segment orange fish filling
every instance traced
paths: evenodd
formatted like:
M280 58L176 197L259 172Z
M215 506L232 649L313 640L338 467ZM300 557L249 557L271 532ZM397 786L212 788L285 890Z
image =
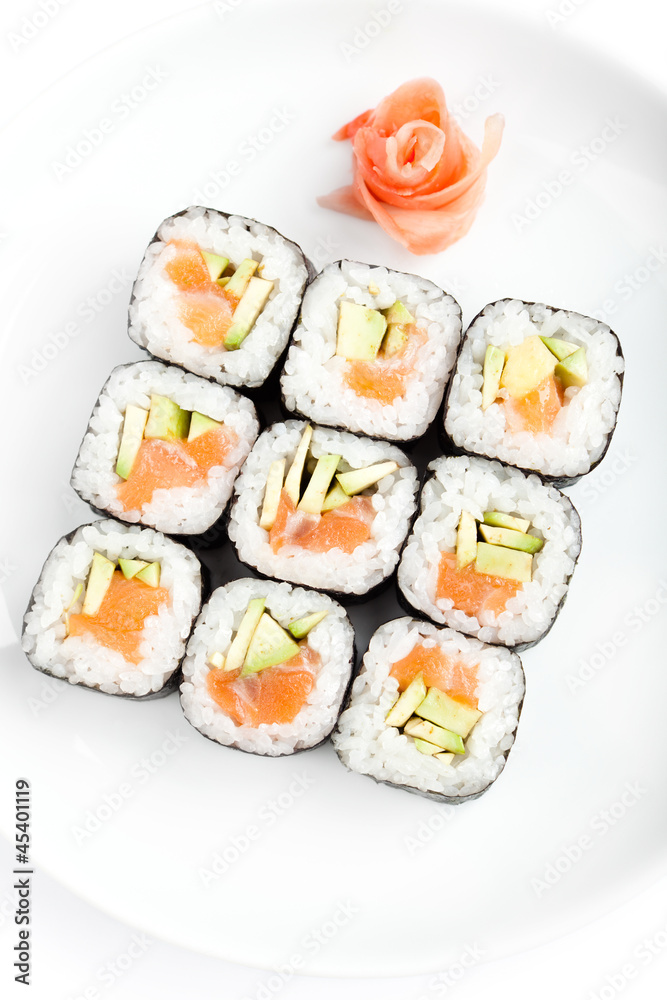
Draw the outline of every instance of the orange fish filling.
M524 431L528 431L534 434L544 433L550 434L555 420L564 404L564 390L561 382L553 375L549 375L533 390L522 399L509 398L504 400L504 408L508 427L512 434Z
M72 613L69 618L69 633L74 636L87 635L92 636L98 644L121 653L128 662L138 664L142 658L139 652L144 624L147 617L157 614L160 607L169 602L169 591L163 588L152 588L134 578L127 580L120 571L116 570L98 612L94 616Z
M153 438L143 439L127 480L116 485L116 493L125 510L136 510L151 502L155 490L200 486L206 483L211 467L224 465L226 456L233 444L233 433L223 428L214 428L197 437L190 442L179 440L169 442Z
M349 361L343 377L346 384L359 396L378 400L383 405L390 405L396 398L405 396L408 382L414 371L414 361L418 348L426 341L426 335L414 325L408 325L408 339L400 351L390 358L384 358L381 353L373 362L357 361Z
M225 289L212 280L200 249L196 244L182 241L171 241L168 245L175 248L175 252L165 265L165 271L182 294L178 317L193 334L194 340L204 346L220 349L224 347L223 341L233 322L233 314L239 300L237 296L226 293Z
M436 596L438 600L448 598L452 600L455 608L463 611L468 615L476 617L483 611L489 611L496 615L505 610L507 602L522 589L522 584L516 581L477 572L472 563L461 569L456 569L456 553L442 552L438 569Z
M479 707L475 694L477 687L477 665L470 665L446 655L438 646L428 647L418 643L407 656L392 665L391 675L397 679L399 684L399 692L405 690L420 671L427 687L435 687L448 694L453 698L474 708Z
M319 515L304 514L296 509L287 492L282 490L277 515L269 534L271 549L276 552L285 545L295 545L313 552L327 552L335 547L349 554L370 538L374 511L370 497L355 496L340 507Z
M282 664L242 678L239 671L210 670L206 678L207 691L216 704L238 725L247 725L255 728L261 724L292 723L303 708L315 684L315 675L321 664L319 654L304 644L296 656Z

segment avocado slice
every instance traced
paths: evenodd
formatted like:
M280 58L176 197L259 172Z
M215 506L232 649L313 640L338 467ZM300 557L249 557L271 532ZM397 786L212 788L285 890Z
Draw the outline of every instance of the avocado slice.
M387 322L387 332L382 342L382 349L384 356L388 358L393 356L403 349L409 338L410 328L415 322L414 318L407 308L398 299L390 308L383 311Z
M349 496L355 495L378 482L384 477L397 471L399 467L395 461L386 461L360 469L336 475L338 482L344 491Z
M461 736L429 722L413 716L404 726L404 731L407 735L424 740L429 743L434 744L443 749L456 754L465 754L465 747Z
M239 348L250 332L267 301L274 286L274 282L263 278L252 277L249 282L247 288L235 309L233 316L233 323L225 335L223 343L227 350L235 350Z
M93 616L97 614L109 587L115 570L115 563L110 560L99 552L94 552L89 573L82 610L82 615Z
M192 411L187 441L189 442L210 431L219 429L223 424L197 411Z
M522 518L496 511L489 511L484 513L483 519L484 523L493 526L517 530L518 531L526 532L530 526L530 521Z
M225 662L225 658L223 654L218 651L214 651L208 658L208 661L213 669L220 669L224 668Z
M159 395L151 395L151 405L149 415L144 434L145 438L155 438L170 441L187 438L191 412L183 409L172 400L167 397Z
M249 646L255 631L264 612L265 598L257 598L249 601L248 605L235 636L232 641L226 657L225 670L229 672L239 669L243 666Z
M123 428L115 471L121 478L125 479L129 477L131 470L140 448L149 414L147 410L130 403L126 409L124 417Z
M517 346L509 347L507 351L507 359L500 380L500 388L506 388L512 398L523 399L529 393L536 388L549 376L553 374L557 359L543 343L539 336L530 336Z
M541 337L540 339L556 358L561 361L577 351L580 346L557 338L553 338Z
M387 328L387 320L380 311L360 305L354 302L343 300L340 305L337 333L336 354L348 360L374 361L376 357Z
M486 410L497 398L500 387L501 378L506 359L506 353L496 346L489 344L486 349L483 367L482 410Z
M276 518L280 501L283 484L286 461L284 458L276 460L271 463L267 477L264 499L259 524L261 528L268 530L272 528Z
M83 585L80 581L76 587L72 599L69 604L65 609L66 612L69 612L79 599L83 591Z
M427 755L435 756L442 752L442 748L437 745L428 742L419 738L413 738L415 748L420 752Z
M160 581L161 569L159 562L153 562L147 564L144 568L138 571L135 576L136 579L141 581L155 590L159 585Z
M477 523L474 517L467 511L462 511L457 531L456 544L456 566L459 570L474 562L477 552Z
M543 546L543 540L534 535L511 529L481 524L480 532L484 540L489 543L527 552L532 554L541 550Z
M288 630L295 639L299 640L303 638L318 624L327 616L328 611L324 611L316 612L296 620L288 625Z
M225 287L226 293L240 300L245 292L250 280L257 270L259 263L252 259L244 259L238 266Z
M582 387L588 382L588 369L585 350L584 348L580 348L565 359L557 364L555 368L555 374L566 389L571 386Z
M206 251L201 251L202 256L209 272L210 277L212 282L217 282L222 275L229 263L229 259Z
M477 546L477 556L475 564L475 570L480 573L514 580L518 582L529 582L532 577L532 554L483 542L479 542Z
M319 458L317 464L304 493L298 505L298 509L307 513L320 514L332 479L342 456L326 454Z
M339 483L335 483L335 485L330 489L325 498L322 505L322 513L335 509L343 505L349 501L350 497L342 488Z
M415 714L422 718L458 735L463 738L467 737L474 726L481 717L482 713L454 699L446 693L435 687L430 687L423 701L415 709Z
M444 763L449 764L455 759L455 755L450 752L440 752L436 754L435 753L434 758L439 760Z
M312 426L307 424L304 430L295 454L293 461L286 478L284 488L294 505L298 504L300 495L301 481L310 443L312 436Z
M268 613L264 612L254 632L248 649L240 676L244 677L272 666L278 665L291 659L299 653L300 647L289 634Z
M415 319L403 303L397 300L388 308L383 311L388 325L396 324L409 325L414 323Z
M401 693L386 717L386 725L401 728L413 714L415 709L423 700L426 695L427 690L421 671L415 677L405 690Z
M118 565L126 579L130 579L137 575L142 570L150 564L146 561L135 559L128 559L118 558Z

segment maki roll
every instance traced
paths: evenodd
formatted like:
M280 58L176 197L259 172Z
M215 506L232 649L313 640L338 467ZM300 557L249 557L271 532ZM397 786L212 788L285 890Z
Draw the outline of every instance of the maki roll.
M444 629L406 617L385 623L373 634L360 671L353 684L350 699L332 738L340 759L349 769L399 787L453 804L478 797L494 782L502 770L514 741L526 684L520 657L506 648L489 645L449 629Z
M163 221L147 249L134 284L129 313L129 337L157 357L224 384L257 387L265 381L286 346L309 275L309 264L298 246L272 228L253 220L195 205Z
M184 660L181 701L187 720L204 735L220 744L267 756L281 756L314 747L327 738L336 722L351 675L354 651L354 631L343 608L327 596L281 583L240 579L214 591L196 623Z
M432 474L423 487L420 514L403 551L398 572L398 587L409 605L434 621L477 637L484 642L524 647L540 640L552 625L565 598L581 546L580 519L569 498L537 477L484 459L462 457L437 459L428 466Z
M228 530L240 560L261 574L338 594L363 595L378 586L393 572L416 505L417 471L401 450L392 445L296 421L274 424L261 434L251 452L236 483Z
M77 493L92 506L126 522L138 522L172 534L194 534L206 531L221 515L232 493L233 483L260 430L253 404L239 393L158 362L145 362L116 367L103 387L78 454L70 482Z
M461 334L461 310L454 298L427 279L385 268L344 260L329 264L308 287L281 380L285 408L317 422L387 439L406 441L422 436L435 417L458 350Z
M503 300L487 305L472 322L465 335L445 404L444 430L456 450L497 459L525 470L535 470L558 486L568 485L595 467L608 448L615 425L621 397L624 362L618 339L606 324L578 313L514 300Z
M46 674L110 694L142 699L168 691L185 649L185 643L201 605L201 579L199 562L188 548L149 528L128 527L110 519L83 525L60 540L47 558L24 619L22 647L32 665Z

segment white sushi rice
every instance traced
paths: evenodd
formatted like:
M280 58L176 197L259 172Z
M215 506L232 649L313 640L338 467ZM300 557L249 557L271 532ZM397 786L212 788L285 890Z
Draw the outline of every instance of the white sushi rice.
M405 617L383 624L372 637L359 674L353 684L349 706L342 714L331 740L343 763L350 769L382 781L403 785L416 790L450 797L454 802L483 792L500 774L514 740L525 685L521 661L517 655L501 647L489 646L448 629L443 629ZM390 675L392 665L406 656L419 644L440 649L447 656L471 666L477 665L477 686L475 694L482 715L465 741L465 753L448 763L420 752L410 737L386 723L386 715L398 697L398 681Z
M310 552L295 545L285 545L275 554L271 548L268 531L259 526L268 470L273 461L285 457L288 469L306 425L298 420L273 425L261 434L251 452L235 485L235 497L231 511L228 532L240 560L265 575L315 588L350 594L364 594L381 582L395 569L400 549L416 506L417 472L404 453L395 446L327 428L314 427L310 450L315 458L331 453L342 455L339 470L359 469L386 460L393 460L400 466L396 472L381 479L371 494L375 514L371 528L371 537L349 554L337 548L327 553Z
M147 249L134 286L129 315L129 334L132 340L155 356L182 366L190 371L230 385L256 387L264 382L285 347L296 317L308 276L305 259L297 245L281 236L276 230L253 220L196 206L165 220ZM173 240L195 241L201 249L227 258L237 267L243 259L251 258L261 262L257 275L274 282L274 287L251 331L238 350L231 351L203 346L195 341L191 330L182 323L179 317L180 292L165 271L165 266L176 252L166 244Z
M201 582L199 561L186 547L151 529L125 526L113 520L102 520L83 526L59 541L47 559L32 596L31 606L25 616L22 646L33 666L53 676L109 693L139 697L159 691L177 668L185 650L185 644L201 602ZM170 600L157 613L145 619L140 647L141 661L137 664L127 661L120 652L99 645L92 637L66 635L64 612L71 605L78 583L85 587L95 551L114 561L120 558L160 562L160 587L169 590ZM80 612L82 601L80 597L70 612Z
M461 336L461 312L457 302L433 283L420 277L375 266L345 260L328 265L311 283L304 296L300 318L288 354L281 382L286 407L319 423L345 427L349 430L394 440L409 440L422 435L434 419L455 359ZM388 404L358 395L346 383L344 378L349 362L336 355L338 313L341 298L380 311L400 300L415 318L417 326L427 334L427 340L416 352L413 376L406 383L405 393Z
M509 646L535 642L548 630L565 595L581 548L581 533L579 516L568 498L554 488L544 484L537 475L525 475L520 471L482 459L463 456L437 459L428 466L433 475L423 487L420 512L403 552L398 572L398 585L410 604L433 620L491 643L502 643ZM544 540L543 548L533 556L532 580L524 584L499 615L487 610L475 617L454 608L452 599L438 599L436 595L438 571L441 552L455 552L458 523L464 509L480 522L486 510L514 514L531 522L530 533Z
M72 476L72 486L84 500L118 518L131 523L138 522L169 533L200 533L208 529L222 513L231 495L234 481L258 434L259 426L254 406L249 400L230 388L217 385L176 368L156 362L145 362L118 367L114 370L102 390L78 454ZM124 481L115 472L126 407L130 404L149 409L152 394L164 395L188 411L197 411L223 424L237 438L221 465L212 467L201 485L154 490L151 501L138 510L124 510L115 488Z
M621 375L624 365L617 338L606 324L581 314L514 300L503 300L486 306L466 332L449 393L445 415L445 430L456 446L466 451L498 459L521 468L540 471L544 475L556 477L575 477L585 474L602 455L614 429L621 397ZM484 412L481 407L484 357L489 343L501 349L520 344L525 338L537 335L560 338L585 348L588 367L588 381L582 388L572 387L565 390L565 404L555 419L551 434L513 433L508 430L503 405L494 402Z
M328 736L335 723L351 675L354 641L354 631L343 608L327 596L291 586L286 583L241 579L217 589L203 609L188 645L183 667L183 682L181 686L181 701L187 720L204 735L224 745L263 755L278 756L315 746ZM226 653L251 599L266 597L266 611L285 628L295 619L326 609L327 617L312 629L304 641L322 658L314 686L297 718L291 723L260 724L256 727L235 724L218 706L207 691L206 678L211 668L207 658L215 651Z

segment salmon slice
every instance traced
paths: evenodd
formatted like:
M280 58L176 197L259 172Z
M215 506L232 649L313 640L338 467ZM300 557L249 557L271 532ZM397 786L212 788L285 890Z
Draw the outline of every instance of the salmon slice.
M375 399L383 405L389 405L396 399L405 395L409 380L414 370L414 363L419 347L426 341L426 334L411 324L408 328L408 340L400 352L389 358L385 358L380 354L373 362L355 361L348 362L344 376L344 381L356 394L365 398Z
M356 496L340 507L319 515L305 514L296 509L288 494L283 489L274 525L268 534L271 547L275 553L285 545L294 545L312 552L328 552L335 547L349 554L370 537L374 511L370 497Z
M171 241L168 245L174 248L174 252L165 266L165 270L174 284L182 291L188 291L206 288L212 284L210 274L199 247L194 243L183 241Z
M508 427L512 434L522 431L528 431L534 434L543 433L550 434L554 422L564 403L564 392L561 382L553 375L549 375L533 390L522 399L517 399L510 397L504 400L504 408Z
M505 610L507 602L522 588L522 584L516 581L476 572L473 563L460 570L456 569L456 554L451 552L442 552L439 563L436 595L436 599L448 598L454 601L454 608L464 611L468 615L478 617L482 611L491 611L495 616Z
M139 510L144 504L151 503L155 489L169 489L185 486L190 487L202 484L206 481L206 475L198 465L194 458L190 457L181 442L169 442L150 438L142 441L128 478L116 486L116 493L125 510Z
M407 656L392 665L391 675L397 679L399 684L399 691L404 691L420 671L427 687L435 687L448 694L453 698L475 708L479 707L475 694L477 687L477 665L470 665L446 655L439 647L427 647L418 643Z
M179 317L183 323L193 334L195 340L203 346L221 348L225 337L232 324L233 313L238 303L238 297L226 295L225 290L212 280L200 249L196 244L183 241L172 241L169 246L173 248L172 255L165 265L165 271L182 294L179 309Z
M71 614L69 620L70 635L91 635L99 645L120 652L130 663L138 664L141 658L139 651L145 618L157 614L160 607L169 602L169 591L163 588L152 588L134 578L127 580L120 571L116 570L100 607L96 615Z
M196 462L200 469L207 471L216 466L224 466L229 452L234 448L238 441L238 436L232 431L224 427L209 430L190 441L182 443L185 453Z
M239 677L240 671L210 670L206 679L208 693L220 708L238 725L247 725L255 728L262 724L291 723L302 709L315 683L314 673L319 669L321 662L319 655L305 643L297 655L285 663L275 667L271 667L244 678Z

